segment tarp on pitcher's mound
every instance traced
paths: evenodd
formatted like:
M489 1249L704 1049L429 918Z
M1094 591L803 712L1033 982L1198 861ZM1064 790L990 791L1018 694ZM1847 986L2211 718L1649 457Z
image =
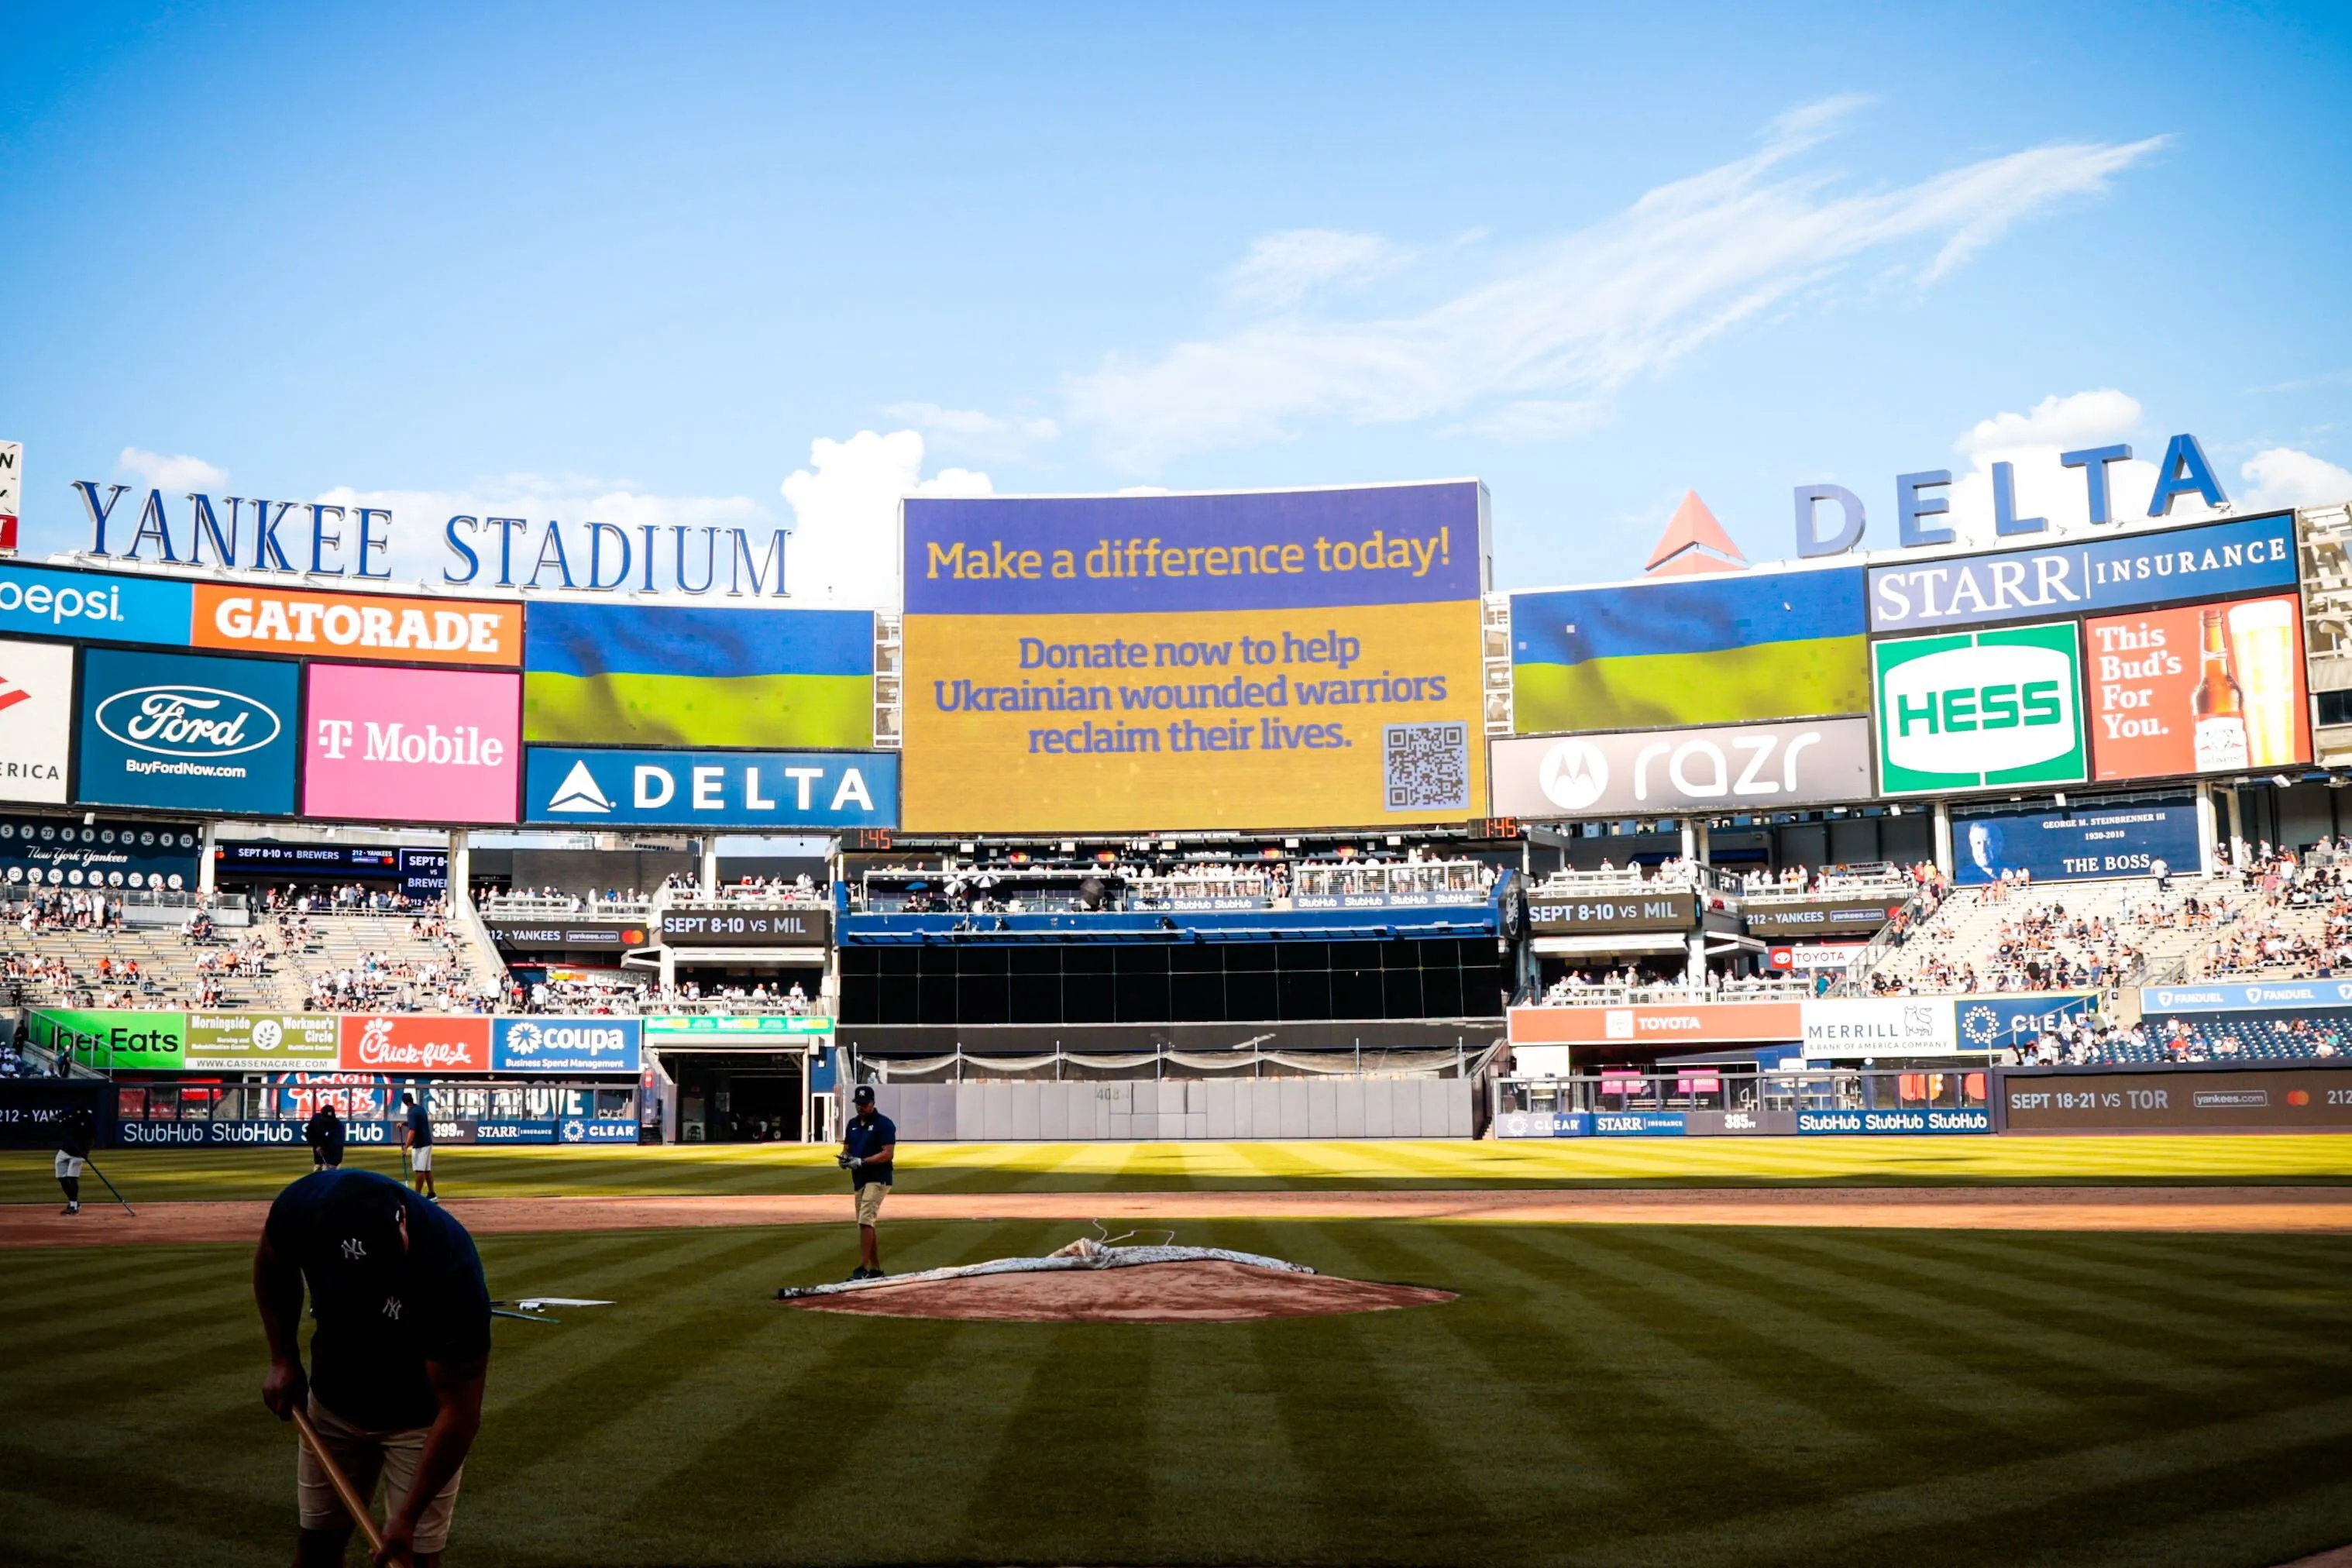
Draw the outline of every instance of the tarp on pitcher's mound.
M867 1315L1047 1321L1163 1322L1230 1321L1386 1310L1452 1300L1454 1293L1423 1288L1338 1279L1285 1260L1221 1248L1172 1246L1111 1247L1087 1238L1045 1258L1007 1258L897 1277L782 1289L778 1299L802 1309Z

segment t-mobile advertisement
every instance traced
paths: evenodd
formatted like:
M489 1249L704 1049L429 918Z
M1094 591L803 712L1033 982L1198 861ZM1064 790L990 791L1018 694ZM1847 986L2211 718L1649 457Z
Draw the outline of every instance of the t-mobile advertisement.
M2309 714L2301 648L2302 609L2295 595L2288 595L2093 619L2085 623L2085 658L2094 776L2100 780L2146 779L2195 773L2238 772L2307 763L2312 758Z
M303 814L319 817L425 823L511 823L517 820L521 751L520 741L520 677L514 675L315 664L309 671Z
M1979 885L1999 881L2003 872L2028 872L2036 882L2152 876L2167 871L2194 876L2200 869L2199 837L2193 800L2084 805L2069 810L2021 810L1954 817L1951 826L1958 884Z

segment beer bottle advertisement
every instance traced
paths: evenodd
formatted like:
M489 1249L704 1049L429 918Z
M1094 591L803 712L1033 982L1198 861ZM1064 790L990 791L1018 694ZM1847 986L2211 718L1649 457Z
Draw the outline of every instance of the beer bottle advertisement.
M2094 778L2101 782L2148 779L2184 774L2253 772L2307 763L2311 756L2310 712L2302 652L2301 608L2295 595L2273 596L2096 618L2084 622L2086 679Z

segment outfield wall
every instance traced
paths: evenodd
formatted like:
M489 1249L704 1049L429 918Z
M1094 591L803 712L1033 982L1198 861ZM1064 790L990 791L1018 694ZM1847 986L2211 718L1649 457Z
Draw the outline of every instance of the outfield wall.
M1149 1082L1001 1082L877 1086L877 1105L894 1121L904 1142L964 1142L1305 1139L1466 1138L1473 1136L1476 1085L1458 1079L1296 1079Z

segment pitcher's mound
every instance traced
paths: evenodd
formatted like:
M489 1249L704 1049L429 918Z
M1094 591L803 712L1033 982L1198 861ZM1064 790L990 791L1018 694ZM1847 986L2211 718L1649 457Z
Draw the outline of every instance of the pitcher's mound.
M1222 1248L1179 1246L1119 1246L1118 1240L1079 1239L1043 1258L1011 1258L903 1276L781 1289L777 1298L803 1310L897 1317L1049 1321L1163 1322L1231 1321L1377 1310L1451 1301L1454 1294L1436 1289L1332 1278L1285 1259Z
M812 1310L901 1317L1055 1321L1152 1322L1231 1321L1378 1310L1452 1301L1454 1292L1270 1269L1233 1262L1210 1260L1171 1262L1108 1269L1003 1273L880 1283L852 1292L791 1299L789 1304Z

